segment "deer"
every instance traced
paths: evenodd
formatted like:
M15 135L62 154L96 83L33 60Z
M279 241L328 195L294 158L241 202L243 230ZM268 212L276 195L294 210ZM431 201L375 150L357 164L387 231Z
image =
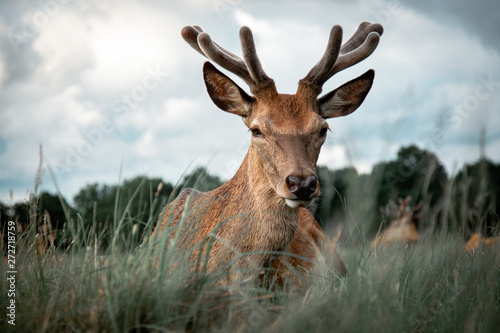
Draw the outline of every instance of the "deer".
M475 253L478 249L483 247L488 248L495 248L499 242L500 237L499 236L493 237L486 237L481 234L476 232L472 232L468 241L466 245L465 246L465 250L470 253Z
M207 273L223 269L227 272L220 280L221 285L246 281L261 282L274 271L273 279L279 286L287 281L286 275L296 276L291 283L298 284L312 270L323 248L332 253L336 270L342 277L347 274L346 268L335 247L307 208L320 194L320 187L316 173L316 165L321 147L325 141L329 127L327 119L349 115L361 105L371 88L374 80L374 70L370 69L365 73L320 97L323 85L335 74L362 61L374 52L384 30L379 23L362 22L348 41L342 44L343 29L337 24L331 29L326 50L319 61L299 83L295 94L279 94L274 81L265 72L258 57L251 28L244 26L239 30L243 59L215 43L199 26L187 26L182 29L182 37L191 47L209 60L203 64L203 76L208 94L215 105L222 110L240 117L251 134L250 145L241 165L232 178L220 187L208 192L201 192L186 187L177 198L163 209L151 238L156 240L155 251L155 263L161 251L172 251L185 257L189 263L202 262ZM250 87L250 95L231 79L215 67L212 62L242 79ZM170 240L161 242L162 236Z
M36 243L36 252L38 255L53 254L55 248L56 232L57 231L53 230L50 214L47 210L44 210L42 221L41 225L38 226L38 231L35 237Z
M414 222L416 218L415 213L421 209L423 203L420 203L411 210L408 205L411 199L410 197L406 197L405 199L399 198L399 207L397 215L397 219L393 221L387 229L377 235L371 244L372 249L380 246L384 248L392 244L397 243L395 244L402 243L408 245L412 245L418 241L419 237L418 231Z

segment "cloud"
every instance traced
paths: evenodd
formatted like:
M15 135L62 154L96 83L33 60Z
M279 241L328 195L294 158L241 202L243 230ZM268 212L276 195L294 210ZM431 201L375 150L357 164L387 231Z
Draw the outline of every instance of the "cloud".
M451 0L439 1L424 0L420 1L401 1L401 4L417 10L421 12L426 16L430 16L437 20L452 26L458 31L475 37L480 40L484 48L488 49L490 48L495 49L497 53L500 53L500 43L497 32L500 31L500 22L497 17L500 7L500 2L493 0L486 0L478 2L473 2L466 0Z
M232 176L244 157L251 136L239 118L216 108L206 93L201 71L205 59L186 44L179 35L182 25L199 24L220 44L237 54L241 54L237 29L242 25L250 26L254 34L257 50L266 73L275 79L279 92L294 93L298 82L322 56L333 24L342 24L346 40L362 21L384 20L385 31L378 49L364 62L335 76L323 86L325 93L371 68L376 70L375 84L363 105L349 117L329 120L332 131L318 161L333 168L351 165L366 173L377 162L395 157L399 146L416 142L435 151L449 169L475 159L479 155L478 140L481 126L486 126L486 153L497 160L500 131L493 125L500 123L498 90L496 83L500 78L498 40L494 38L496 30L486 28L499 24L493 17L497 3L431 2L402 1L395 7L389 1L379 0L369 3L338 1L285 2L192 0L185 3L118 1L69 2L48 10L44 2L17 1L11 7L0 3L0 122L3 126L0 135L0 200L7 201L9 188L14 188L15 200L22 200L26 189L32 184L38 161L38 145L43 144L46 164L54 168L62 192L69 200L86 182L116 183L123 159L123 177L145 174L176 182L187 169L201 163L225 179ZM481 80L491 80L489 97L479 100L478 106L467 112L455 112L457 104L470 108ZM53 190L52 181L46 176L44 188ZM244 90L249 91L242 81L229 73Z

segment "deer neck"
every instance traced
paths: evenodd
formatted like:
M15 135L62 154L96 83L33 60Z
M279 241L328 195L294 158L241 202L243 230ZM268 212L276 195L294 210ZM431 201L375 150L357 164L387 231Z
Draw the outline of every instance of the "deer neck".
M240 167L232 179L228 182L232 188L245 189L240 192L242 197L242 205L252 207L256 214L264 214L268 211L277 213L281 212L289 214L293 214L296 210L291 209L287 206L282 198L278 196L272 187L267 177L263 166L259 160L256 152L252 144L250 147Z
M251 144L249 149L240 167L232 179L225 184L234 193L238 193L239 198L233 202L239 207L235 207L230 211L237 211L242 213L249 217L245 223L248 224L244 229L251 226L251 232L255 232L257 238L268 237L269 244L274 244L270 250L280 250L290 242L299 226L299 209L290 208L271 186L263 166L258 159L257 153Z

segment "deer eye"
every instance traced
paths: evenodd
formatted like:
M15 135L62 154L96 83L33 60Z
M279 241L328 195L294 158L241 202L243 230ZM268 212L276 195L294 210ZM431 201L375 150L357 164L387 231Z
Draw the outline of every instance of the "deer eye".
M249 130L251 131L253 136L256 137L263 137L263 135L261 131L257 128L253 128Z
M323 128L322 128L319 133L319 136L322 137L326 136L328 129L327 127Z

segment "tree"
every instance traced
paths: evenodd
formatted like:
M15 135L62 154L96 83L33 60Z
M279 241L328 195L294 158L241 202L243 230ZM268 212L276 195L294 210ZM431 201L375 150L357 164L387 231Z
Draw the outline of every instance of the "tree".
M125 241L132 247L136 245L139 240L139 236L148 224L153 225L159 214L159 209L167 203L173 188L171 184L164 184L160 178L149 178L142 175L129 180L125 180L122 185L89 184L80 190L74 198L75 205L80 215L81 223L85 235L97 235L100 245L106 247L120 224L120 239ZM130 237L133 231L135 232L133 239Z
M419 202L423 202L430 207L438 206L443 197L447 180L447 175L443 166L436 155L426 150L423 150L414 145L400 148L395 161L383 162L376 164L372 171L372 177L380 184L377 194L377 207L384 207L391 200L397 202L398 198L403 198L409 196L412 198L412 204L415 205ZM382 222L382 216L379 211L374 214L375 218ZM428 216L423 221L431 222L436 220L436 217ZM378 229L376 220L374 222ZM435 214L437 210L433 210Z
M126 207L128 207L126 214L136 223L145 226L147 222L158 217L159 212L156 211L172 200L172 196L173 186L169 183L165 183L159 178L148 178L141 175L130 180L126 180L120 187L118 212L125 212Z
M321 188L321 196L316 202L314 213L315 218L323 225L343 223L346 217L346 202L349 202L357 196L359 177L357 170L353 167L348 167L338 170L332 170L324 166L317 167L317 174Z
M9 208L6 204L5 206L1 201L0 204L0 222L1 226L0 233L0 242L1 248L3 252L1 253L6 253L5 250L4 246L6 245L8 240L7 236L8 226L8 221L10 221Z
M191 187L203 191L208 191L223 184L218 177L211 175L203 168L197 168L191 173L185 176L175 190L172 184L163 182L161 178L149 178L141 175L129 180L125 180L121 185L105 185L96 183L90 184L81 189L74 198L75 205L80 214L86 233L92 227L102 240L102 244L106 246L106 239L110 239L109 233L120 224L120 232L125 240L134 229L135 235L141 234L146 227L153 229L162 208L175 198L184 187ZM102 231L106 231L107 235L101 235Z
M397 196L402 197L411 196L414 202L421 200L429 200L431 205L435 204L443 194L445 184L447 180L447 175L443 166L435 155L428 151L419 149L417 146L412 145L400 149L396 160L385 164L381 181L381 190L379 193L379 203L387 203L388 199L398 200Z
M454 182L453 211L465 233L471 231L484 232L488 235L498 231L499 225L500 199L500 164L496 164L489 160L483 158L472 164L465 165L454 178Z
M224 183L218 176L209 174L205 167L198 167L187 175L184 176L182 181L177 187L176 195L183 189L189 187L201 191L206 192L214 189L222 185Z
M94 219L104 223L113 220L114 206L114 199L116 195L116 186L100 185L97 182L92 184L88 184L77 193L74 198L75 207L80 214L81 219L83 220L84 224L91 224Z
M74 212L68 204L64 198L60 198L58 195L54 195L47 192L42 192L39 197L38 200L39 211L38 215L41 216L45 210L48 212L51 218L52 226L53 230L59 229L63 228L64 223L66 223L68 218L71 218L71 213ZM64 210L63 205L69 209L66 213ZM65 216L67 212L70 216Z

